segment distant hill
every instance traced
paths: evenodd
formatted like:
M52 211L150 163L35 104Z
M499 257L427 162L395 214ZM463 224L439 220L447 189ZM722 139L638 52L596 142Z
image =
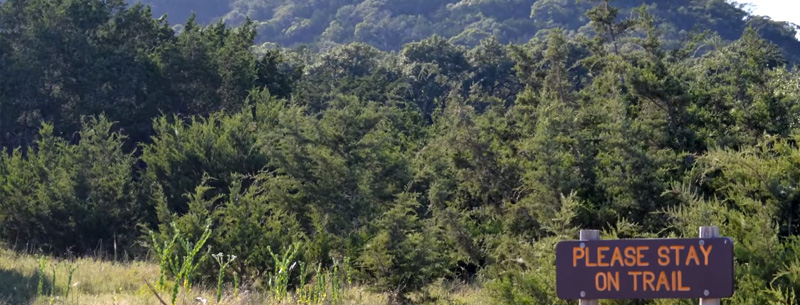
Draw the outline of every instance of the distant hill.
M584 13L591 4L590 0L578 1L570 0L333 0L145 0L144 3L151 5L155 16L167 14L172 24L181 24L194 12L199 22L208 24L221 20L232 25L242 24L248 17L257 22L260 42L273 42L285 46L308 44L323 46L336 43L365 42L384 50L396 50L406 43L420 40L435 34L452 39L454 43L472 45L489 36L495 36L502 42L526 42L542 29L559 27L578 32L588 23ZM795 38L796 28L790 24L772 21L765 17L749 16L742 6L722 0L618 0L615 4L623 9L622 17L632 8L645 4L657 16L667 22L666 35L676 37L686 31L708 29L719 33L723 39L737 39L748 25L756 26L764 37L780 45L791 58L800 54L800 42Z

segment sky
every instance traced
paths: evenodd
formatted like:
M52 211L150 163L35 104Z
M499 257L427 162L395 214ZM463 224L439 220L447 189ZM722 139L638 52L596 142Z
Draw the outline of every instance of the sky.
M800 0L737 0L737 2L750 4L754 14L768 16L777 21L788 21L800 25Z
M761 15L768 16L772 19L778 21L788 21L800 25L800 0L734 0L737 2L751 5L747 8L753 11L751 12L756 15ZM800 40L800 32L799 30L796 37Z

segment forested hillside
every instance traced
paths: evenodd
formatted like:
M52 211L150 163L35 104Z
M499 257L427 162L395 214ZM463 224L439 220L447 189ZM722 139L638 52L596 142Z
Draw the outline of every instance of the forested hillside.
M248 18L252 19L258 32L257 43L269 42L288 47L306 43L324 49L337 44L363 42L383 50L399 50L407 43L422 40L432 35L438 35L449 39L451 43L473 47L487 37L494 37L502 43L525 43L541 30L558 27L568 30L567 35L593 32L587 25L589 18L583 14L592 6L591 1L559 0L321 0L142 0L152 6L156 16L167 14L171 23L182 24L194 11L200 24L211 24L220 20L231 25L242 25ZM795 38L795 26L772 21L765 17L749 16L743 7L732 1L720 0L616 0L613 4L621 9L620 16L629 16L636 7L647 5L648 11L661 20L665 39L675 40L691 31L712 30L727 40L736 40L747 26L754 26L764 38L776 43L787 52L795 63L800 59L800 43Z
M307 279L346 261L353 268L353 281L388 295L391 304L448 302L410 295L437 281L466 281L481 286L497 304L567 304L555 297L554 243L576 238L579 229L602 229L606 238L697 236L697 226L716 225L736 242L736 293L729 304L796 304L800 281L800 78L793 62L793 29L758 18L747 18L742 11L720 1L659 1L658 5L632 7L633 1L536 2L531 21L529 1L448 1L270 2L251 8L267 15L235 27L190 19L177 31L145 5L128 6L121 0L9 0L0 4L0 221L1 247L59 255L119 254L119 259L161 259L161 278L171 277L176 288L191 282L214 283L219 275L238 276L253 289L269 289L282 273L285 286L302 292ZM256 37L285 43L322 41L331 20L362 14L367 9L376 21L363 26L359 18L341 20L342 36L326 49L256 47ZM296 251L288 262L302 262L302 270L279 267L277 254ZM621 301L614 304L690 304L689 300ZM220 253L239 257L225 269L207 254ZM720 32L686 31L695 24L713 24ZM178 269L172 263L199 255L197 264ZM298 15L311 18L282 35ZM481 16L486 28L470 28L475 16ZM213 10L197 15L203 20L215 15Z

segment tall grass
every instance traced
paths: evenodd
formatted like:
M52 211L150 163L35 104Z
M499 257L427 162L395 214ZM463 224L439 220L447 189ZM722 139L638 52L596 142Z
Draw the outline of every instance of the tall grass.
M297 289L296 295L298 303L307 305L332 304L339 304L342 300L345 289L351 288L352 279L350 272L349 259L345 259L342 263L335 260L333 266L328 269L323 268L322 264L318 264L316 269L311 277L311 282L306 284L306 278L310 277L305 263L300 263L300 285Z
M67 301L72 291L74 275L78 268L76 264L68 261L54 261L48 264L49 260L45 256L41 255L42 256L36 256L36 273L37 279L36 292L35 297L45 297L49 298L49 303L51 304L55 303L55 299L58 297L60 292L64 292L63 296ZM58 282L58 272L59 268L63 263L67 278L65 286L61 291L57 290ZM50 270L50 282L48 286L46 290L45 285L47 278L47 268L49 264Z
M52 275L52 284L50 288L50 292L51 302L52 303L55 296L55 291L57 280L57 267L58 267L60 263L56 263L51 265Z
M37 296L43 296L44 290L45 272L46 264L46 260L44 256L40 256L38 262L38 277Z
M295 260L299 250L299 245L295 244L290 246L282 253L275 253L271 247L266 247L274 263L274 272L267 275L267 282L268 292L272 299L282 302L288 302L295 300L301 304L318 304L337 303L341 298L344 289L352 285L351 269L349 258L345 258L342 262L334 261L333 267L326 269L320 263L315 270L310 276L306 264ZM201 237L195 242L189 241L174 224L172 226L174 233L171 239L160 243L154 233L150 232L153 243L152 248L159 258L159 277L157 282L160 289L166 289L166 280L171 280L172 284L170 304L176 304L181 286L185 292L191 292L193 276L198 267L208 258L208 254L202 252L206 242L211 235L210 222L206 227ZM226 270L237 256L218 253L210 256L216 261L219 267L217 277L215 299L216 303L220 303L223 298L223 292ZM289 294L289 288L294 269L300 265L300 284L293 296ZM233 278L233 291L234 297L238 297L239 284L239 275L234 271ZM180 245L185 256L179 257L176 250L176 245ZM305 283L310 277L311 283Z
M348 257L342 262L334 261L333 267L326 269L321 264L318 265L312 276L309 275L306 264L295 260L299 250L299 245L290 245L283 253L275 253L270 247L266 247L273 260L274 272L268 275L267 282L268 292L272 299L287 302L295 300L301 304L319 304L336 303L340 300L344 289L352 284L350 262ZM150 233L153 244L152 248L159 258L159 277L157 282L160 289L165 289L167 279L173 283L171 294L170 304L175 305L181 288L186 292L191 292L193 275L199 266L208 258L209 254L201 252L211 234L210 224L208 224L199 239L195 242L190 241L173 225L174 234L170 240L159 243L155 233ZM220 303L223 298L223 292L226 270L237 256L218 253L210 255L217 263L219 268L217 277L215 299L216 303ZM293 296L289 294L289 286L294 270L299 264L301 270L299 276L300 284ZM234 297L238 297L239 283L239 275L234 271L233 282ZM182 258L178 256L175 245L180 245L185 254ZM305 283L311 277L311 283ZM166 278L171 275L171 279Z
M269 285L270 293L274 299L284 302L295 301L300 304L312 305L331 304L338 304L341 300L343 289L351 284L349 259L344 260L345 264L335 261L332 267L327 269L321 264L317 264L316 269L310 275L307 263L294 261L299 247L293 244L282 254L277 254L268 248L274 262L274 273L269 276ZM296 266L299 266L299 285L296 290L293 297L289 296L288 291L289 281ZM347 270L347 272L340 272L340 270Z
M57 275L58 283L51 283L52 276L50 267L56 260L52 258L8 251L0 248L0 278L0 304L22 304L41 305L50 303L51 285L57 287L54 303L60 305L161 304L155 295L162 292L170 292L172 276L168 274L166 284L168 289L156 289L155 282L161 271L157 260L152 263L135 260L123 263L113 263L94 258L79 258L62 262ZM331 305L386 305L387 295L372 292L366 287L348 283L349 274L346 270L350 267L345 259L333 264L339 268L334 277L333 266L320 268L319 264L297 264L291 275L294 280L299 280L283 299L276 299L271 291L258 289L252 279L243 279L241 274L233 272L233 287L231 287L231 266L226 269L221 300L215 304L216 287L196 284L190 293L182 290L176 303L182 305L199 305L195 298L208 299L208 305L246 305L255 304L300 305L318 304ZM452 304L473 305L494 304L477 287L460 285L450 286L446 283L440 287L431 288L432 294L440 299L454 302L436 304ZM335 297L332 286L338 280L341 285L339 296ZM170 304L169 294L165 294L164 304ZM300 299L303 293L314 297ZM307 265L305 272L301 272L302 265ZM155 294L147 287L152 284ZM71 277L69 269L75 270ZM41 278L41 291L39 287L39 278Z
M298 263L293 261L299 249L299 247L295 245L291 245L282 256L275 254L269 246L267 248L274 262L275 271L273 275L269 277L268 284L270 291L276 299L285 299L287 295L289 282L291 276L291 272Z

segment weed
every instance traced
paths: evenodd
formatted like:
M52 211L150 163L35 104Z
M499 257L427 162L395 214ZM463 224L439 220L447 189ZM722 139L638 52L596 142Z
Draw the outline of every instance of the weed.
M282 256L276 255L268 245L267 249L275 262L275 273L269 280L269 287L270 291L276 299L283 299L286 297L288 289L288 285L292 269L296 266L297 262L292 262L299 249L299 246L291 245Z
M52 281L50 287L50 296L51 300L50 303L52 304L54 301L56 291L57 275L57 268L60 264L60 262L51 265L52 275Z
M300 262L300 271L299 269L300 275L300 285L297 290L296 293L298 297L300 303L306 303L310 302L310 294L308 289L306 289L306 278L307 276L306 265L304 262Z
M191 291L191 286L194 273L201 264L207 259L207 255L201 255L199 259L195 260L197 256L211 235L211 230L210 228L211 222L209 218L205 227L204 231L199 240L195 244L182 237L182 244L187 254L184 258L179 277L183 276L183 286L187 291Z
M200 254L207 241L211 235L211 221L207 220L203 233L197 241L193 242L182 236L181 232L175 223L171 223L174 233L172 238L169 242L159 243L155 234L151 230L150 235L153 242L153 249L159 257L160 261L160 267L159 276L157 284L158 288L166 288L165 281L168 270L174 275L172 291L171 304L176 304L181 285L187 292L191 290L194 274L200 265L208 258L208 254ZM180 244L185 252L185 255L181 258L175 253L174 248L176 243ZM179 267L178 262L181 262Z
M331 284L331 299L335 302L339 300L341 289L341 283L338 272L339 268L338 264L334 261L334 265L333 267L332 274L329 276Z
M234 298L238 298L239 286L239 277L237 272L235 271L233 272L234 280L234 289L233 294L234 292Z
M45 270L46 264L46 260L44 256L39 257L38 268L38 279L37 296L43 296L44 288Z
M150 230L150 234L153 244L152 248L160 258L160 269L158 281L156 283L159 288L165 288L165 284L164 282L167 270L171 270L176 274L174 259L172 254L174 245L180 236L180 230L173 224L172 226L175 232L174 236L169 242L165 241L163 246L159 243L154 233Z
M300 262L300 285L297 290L297 301L301 304L314 305L325 304L327 300L335 304L342 300L345 287L350 287L351 280L350 275L349 259L345 258L344 263L340 263L335 260L332 269L324 269L321 264L317 265L311 284L306 285L306 278L308 277L307 264Z
M343 271L345 274L346 278L346 282L348 286L348 287L352 286L352 272L351 261L349 257L345 257L343 263Z
M224 256L221 252L212 256L217 262L220 267L217 284L216 303L219 303L222 297L222 288L224 279L225 269L236 259L236 255L230 255Z
M72 282L74 274L74 273L77 269L76 265L74 264L70 264L64 267L67 269L68 277L67 286L65 295L65 299L68 299L71 291L72 286Z
M194 243L185 238L180 237L181 243L187 254L183 258L181 267L175 278L173 288L171 301L173 305L175 304L180 290L181 282L185 291L191 291L192 279L194 273L201 264L207 259L207 255L201 255L199 259L196 260L197 256L212 233L210 228L211 222L208 220L203 233L198 241ZM176 235L180 235L179 231L176 231Z
M316 275L314 288L312 296L312 300L317 304L322 304L327 297L327 274L322 272L322 266L323 265L319 264L316 271Z

